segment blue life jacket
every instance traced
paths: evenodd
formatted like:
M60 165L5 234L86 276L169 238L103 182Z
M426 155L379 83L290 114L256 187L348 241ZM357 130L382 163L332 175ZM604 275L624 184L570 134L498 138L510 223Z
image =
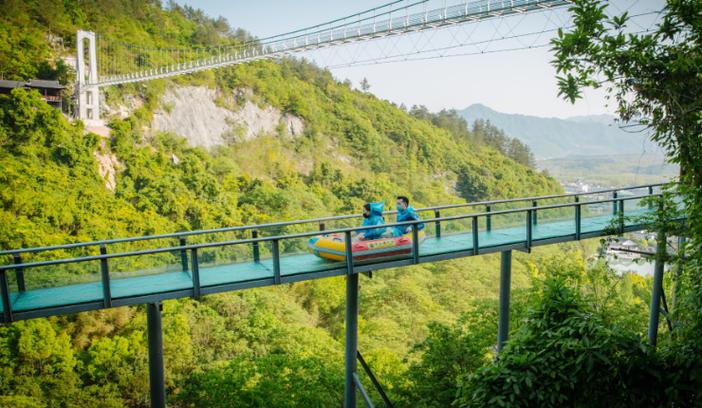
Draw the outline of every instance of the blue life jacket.
M370 207L370 215L368 218L364 218L362 226L368 226L383 225L384 221L383 214L384 202L377 202L375 203L369 203ZM365 238L370 240L377 239L386 231L386 227L382 227L380 228L376 228L361 230L359 232L364 234Z
M398 210L396 222L404 222L418 220L422 219L419 216L411 206L409 206L405 209L400 211ZM393 227L393 236L397 237L405 234L410 230L411 225L402 225ZM419 223L421 224L417 224L417 230L422 230L424 227L424 223Z

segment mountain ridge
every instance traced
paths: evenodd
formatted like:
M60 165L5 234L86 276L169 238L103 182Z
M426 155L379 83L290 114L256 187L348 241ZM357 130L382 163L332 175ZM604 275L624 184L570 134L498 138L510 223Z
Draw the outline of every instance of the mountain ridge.
M564 119L560 118L550 118L518 114L512 114L499 112L481 104L474 104L457 112L471 124L478 119L488 120L494 125L502 129L510 136L518 139L529 146L538 160L554 159L573 155L584 156L595 156L625 154L639 154L643 151L654 152L659 152L660 148L650 141L644 132L629 132L616 126L615 117L610 115L599 115L577 116Z

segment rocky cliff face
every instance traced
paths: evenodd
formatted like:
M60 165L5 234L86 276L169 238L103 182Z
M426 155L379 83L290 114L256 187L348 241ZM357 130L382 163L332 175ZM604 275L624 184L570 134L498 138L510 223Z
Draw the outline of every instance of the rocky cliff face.
M186 138L190 145L210 148L232 140L250 140L261 134L268 134L282 132L284 136L296 137L304 132L304 122L298 117L287 113L283 113L271 106L261 107L247 99L236 109L229 109L215 103L218 97L225 99L231 95L218 95L216 90L205 87L191 86L184 86L170 88L162 98L162 108L155 112L151 130L172 132Z

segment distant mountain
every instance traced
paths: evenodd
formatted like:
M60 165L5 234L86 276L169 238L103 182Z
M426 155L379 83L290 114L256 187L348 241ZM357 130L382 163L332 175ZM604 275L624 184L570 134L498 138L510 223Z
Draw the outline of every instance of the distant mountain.
M518 114L508 114L495 111L481 104L474 104L465 109L457 112L471 124L477 119L485 119L503 130L510 136L517 138L528 145L538 160L556 158L574 155L583 156L598 155L640 154L643 150L650 152L661 151L653 142L649 141L646 133L633 133L619 128L612 115L579 116L566 119L537 117Z
M575 116L567 118L568 121L574 121L580 123L599 123L608 126L615 125L616 117L612 115L604 114L594 115Z

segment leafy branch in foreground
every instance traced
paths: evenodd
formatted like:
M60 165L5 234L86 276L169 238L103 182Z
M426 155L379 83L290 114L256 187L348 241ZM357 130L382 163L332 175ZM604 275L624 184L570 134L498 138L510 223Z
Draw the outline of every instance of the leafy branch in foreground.
M571 101L581 98L583 88L605 86L609 100L614 100L619 116L623 121L642 124L652 132L652 139L665 149L669 160L680 165L680 182L679 187L688 221L690 242L685 248L688 254L682 277L682 288L675 288L680 295L678 316L679 320L672 337L674 342L662 346L662 351L672 366L668 369L676 374L670 385L674 388L671 393L681 406L702 405L702 340L699 335L702 331L702 210L702 94L702 3L698 0L668 0L661 13L662 21L649 32L631 33L627 26L629 21L629 15L610 16L607 12L607 2L598 0L575 0L571 9L574 25L568 32L560 30L557 38L552 41L560 95Z

